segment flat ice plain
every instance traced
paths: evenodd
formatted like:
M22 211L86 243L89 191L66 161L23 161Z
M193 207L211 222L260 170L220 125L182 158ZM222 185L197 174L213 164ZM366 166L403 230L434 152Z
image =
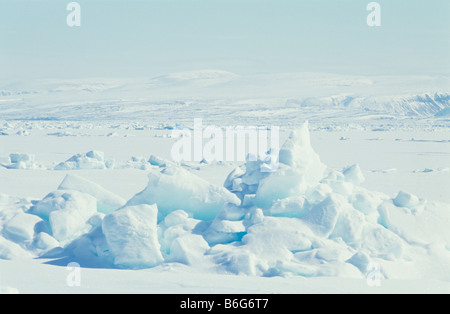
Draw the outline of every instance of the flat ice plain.
M397 293L450 293L450 110L449 79L445 77L367 77L309 73L241 76L224 71L205 70L141 79L96 79L0 83L0 292L41 293ZM203 126L280 126L280 144L291 142L285 150L289 156L275 175L263 177L250 171L252 165L244 162L189 162L172 166L171 149L177 139L170 138L174 129L193 126L194 119L203 119ZM66 268L71 261L80 264L80 285L68 285L72 269ZM228 175L242 165L240 174ZM294 130L300 130L297 137L290 137Z

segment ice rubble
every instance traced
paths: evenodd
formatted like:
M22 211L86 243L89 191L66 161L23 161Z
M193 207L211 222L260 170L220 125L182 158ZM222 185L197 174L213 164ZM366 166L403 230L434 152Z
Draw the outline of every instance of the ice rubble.
M114 257L114 264L123 267L153 267L163 262L163 260L157 235L157 221L158 209L156 205L140 205L138 206L130 206L120 209L105 217L102 224L102 229L110 249Z
M91 151L85 154L78 154L71 157L70 159L55 166L54 170L79 170L83 169L92 170L100 170L109 169L114 167L114 160L105 160L104 152L98 151Z
M61 190L53 192L48 195L42 200L30 208L29 213L40 217L46 224L49 228L49 233L58 241L62 244L67 244L79 236L89 231L90 229L89 219L97 213L97 200L92 196L88 194L76 191Z
M73 174L68 174L58 188L58 190L74 190L79 192L86 193L96 198L97 202L97 210L102 213L108 214L122 207L127 202L124 199L112 193L95 183Z
M53 169L65 171L72 170L94 170L117 169L137 169L146 171L158 167L178 166L180 165L187 168L191 168L189 165L176 163L153 155L151 155L149 159L141 156L132 156L128 161L120 163L116 163L116 161L112 159L106 159L104 152L95 150L86 153L74 155L69 159L56 165ZM15 170L18 166L8 167ZM34 156L31 156L32 160L34 161Z
M339 171L326 168L311 146L308 125L305 124L291 135L280 150L279 165L273 172L262 172L264 161L249 161L232 171L222 187L215 186L173 163L150 168L148 186L127 202L94 183L73 175L67 176L58 189L40 201L16 200L0 193L0 258L8 259L44 256L78 261L82 266L133 268L147 268L166 263L181 263L209 271L261 276L276 276L283 275L364 277L368 272L368 265L376 261L381 267L382 275L387 278L427 277L437 279L450 280L450 204L429 202L402 190L394 197L363 188L364 177L359 165L354 165ZM81 160L104 162L102 155L93 153L81 156Z
M195 218L203 220L212 220L226 203L239 204L239 199L230 192L224 188L215 186L204 180L192 174L188 171L182 168L176 167L169 167L162 170L158 169L149 171L149 182L146 189L128 201L127 205L153 204L157 204L160 215L164 216L173 211L178 210L184 210L193 214Z
M10 154L9 159L10 163L8 165L4 165L5 168L10 169L23 170L46 169L41 165L35 162L35 155L31 154L19 153L12 153L14 154Z

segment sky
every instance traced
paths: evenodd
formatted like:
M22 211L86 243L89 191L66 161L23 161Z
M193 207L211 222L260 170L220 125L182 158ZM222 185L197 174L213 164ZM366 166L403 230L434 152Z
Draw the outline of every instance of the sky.
M69 27L66 22L68 0L0 0L0 79L40 78L133 77L149 77L176 72L206 69L217 69L242 74L293 72L320 72L362 75L450 75L450 0L380 0L381 12L381 27L367 26L367 6L370 0L129 0L78 0L81 7L81 27Z

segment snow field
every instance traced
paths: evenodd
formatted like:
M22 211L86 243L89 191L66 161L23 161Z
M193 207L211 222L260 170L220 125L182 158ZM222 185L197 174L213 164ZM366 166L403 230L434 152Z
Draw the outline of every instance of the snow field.
M147 188L127 200L80 176L69 174L61 183L59 188L38 201L16 198L0 193L0 258L11 260L30 259L34 257L50 258L54 260L75 261L86 267L141 269L180 263L201 271L267 277L282 276L366 278L371 263L379 264L382 278L397 279L423 278L450 281L450 204L431 202L402 190L395 197L363 188L364 176L359 165L347 167L340 171L327 168L311 146L309 130L306 123L289 136L280 151L279 166L274 172L262 172L264 161L249 161L232 171L222 187L209 183L184 167L153 157L149 163ZM107 162L100 152L92 151L86 154L78 155L61 164L64 169L107 169ZM20 157L15 156L10 161L19 161ZM143 162L136 158L134 162Z

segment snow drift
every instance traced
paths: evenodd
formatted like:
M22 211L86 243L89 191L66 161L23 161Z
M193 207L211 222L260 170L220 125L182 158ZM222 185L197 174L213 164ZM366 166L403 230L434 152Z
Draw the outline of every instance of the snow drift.
M279 152L279 168L271 172L262 172L264 161L249 161L232 171L222 187L213 185L180 166L169 164L149 169L147 187L128 201L124 200L94 183L73 175L67 176L58 189L39 201L17 200L0 194L0 259L28 258L43 256L79 262L83 266L123 268L148 268L167 263L180 263L207 271L260 276L336 276L364 278L370 270L369 265L377 262L384 278L431 278L450 281L450 205L428 201L402 190L394 197L363 188L364 176L358 164L339 171L327 168L311 146L308 125L304 124L289 137ZM68 161L64 169L106 167L103 155L93 152Z

